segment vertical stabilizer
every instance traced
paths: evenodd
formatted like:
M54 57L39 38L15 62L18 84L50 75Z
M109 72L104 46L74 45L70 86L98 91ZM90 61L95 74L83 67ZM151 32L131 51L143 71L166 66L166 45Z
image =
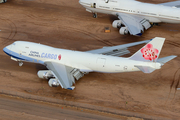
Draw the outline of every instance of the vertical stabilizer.
M138 51L129 58L130 59L134 60L147 62L148 61L156 62L158 58L160 53L165 40L165 38L157 37L153 39Z

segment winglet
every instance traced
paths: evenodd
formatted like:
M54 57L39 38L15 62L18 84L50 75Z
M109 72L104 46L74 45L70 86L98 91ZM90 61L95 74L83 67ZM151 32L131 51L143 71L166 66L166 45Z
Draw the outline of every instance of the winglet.
M138 51L129 58L130 59L134 60L147 62L148 61L152 61L156 62L158 58L160 53L165 40L165 38L163 38L157 37L153 39Z

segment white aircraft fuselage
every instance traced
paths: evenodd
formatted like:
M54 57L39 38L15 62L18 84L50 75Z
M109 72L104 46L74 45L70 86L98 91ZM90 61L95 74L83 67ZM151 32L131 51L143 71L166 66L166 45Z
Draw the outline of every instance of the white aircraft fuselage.
M95 54L91 53L68 50L50 47L45 45L29 42L18 41L4 48L5 53L6 53L11 56L13 60L20 61L30 62L43 64L48 61L59 63L67 66L79 69L82 71L87 72L92 72L113 73L128 72L135 71L141 71L134 65L150 66L155 69L159 69L161 68L161 64L157 62L147 62L137 61L126 58L110 56L99 54Z
M72 90L76 87L72 86L75 82L75 80L79 80L85 74L90 72L113 73L128 72L141 71L145 73L150 73L157 69L159 69L167 62L175 58L177 56L170 56L158 59L162 47L165 40L165 38L159 38L157 37L150 41L143 41L110 47L106 47L99 49L82 52L78 51L68 50L56 48L36 43L20 41L17 41L10 45L6 46L3 50L7 55L11 56L11 59L19 62L19 66L22 66L23 62L27 62L38 63L42 64L46 66L48 70L39 70L37 74L39 78L48 79L48 83L50 87L55 87L60 86L63 88ZM129 47L141 44L143 43L148 43L144 47L139 50L129 58L118 57L116 56L121 56L130 52L126 49Z
M123 13L130 14L138 16L141 16L148 20L149 22L156 23L162 22L169 23L180 23L180 10L179 8L166 6L156 4L144 3L138 1L132 0L79 0L79 2L82 6L86 8L87 11L95 13L100 13L116 15L116 13ZM108 1L108 3L105 2Z

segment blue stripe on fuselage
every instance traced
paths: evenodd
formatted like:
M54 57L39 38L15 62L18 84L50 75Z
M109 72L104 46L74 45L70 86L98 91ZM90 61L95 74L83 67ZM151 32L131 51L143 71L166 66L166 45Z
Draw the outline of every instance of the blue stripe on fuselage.
M6 54L10 56L19 60L24 61L36 63L44 64L44 62L40 60L28 57L23 55L19 55L19 54L10 50L5 47L3 50ZM38 60L38 61L37 62L37 60Z

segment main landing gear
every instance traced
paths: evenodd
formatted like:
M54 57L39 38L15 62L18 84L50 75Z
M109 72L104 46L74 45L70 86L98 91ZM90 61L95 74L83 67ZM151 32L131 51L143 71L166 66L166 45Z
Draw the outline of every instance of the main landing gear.
M151 23L151 27L155 26L159 26L159 23Z
M23 63L22 61L19 61L19 65L20 67L24 64Z

